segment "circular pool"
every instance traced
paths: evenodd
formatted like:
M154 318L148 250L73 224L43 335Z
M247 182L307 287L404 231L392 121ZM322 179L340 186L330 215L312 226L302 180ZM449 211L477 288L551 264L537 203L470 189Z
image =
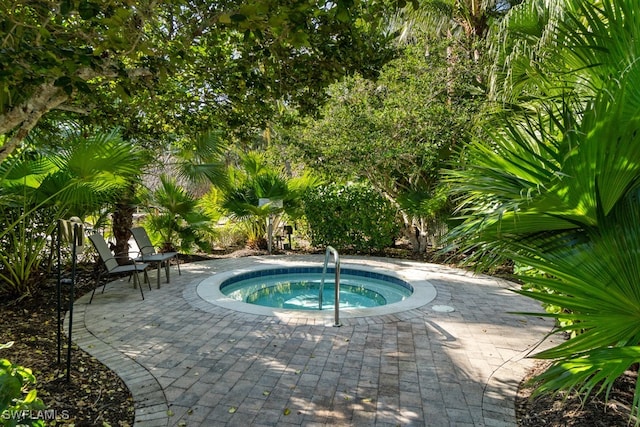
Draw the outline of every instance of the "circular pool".
M230 298L247 303L276 308L304 310L320 310L333 309L335 304L334 269L329 269L323 279L322 267L292 267L257 271L241 274L225 280L220 286L221 292ZM341 269L340 278L339 306L341 310L378 307L399 302L409 297L413 292L411 285L401 279L380 273L351 269Z
M267 291L261 291L259 285L242 297L224 294L232 290L244 280L252 280L262 277L296 274L316 274L322 271L322 258L311 256L288 256L286 257L258 257L234 261L236 268L217 271L195 285L195 295L202 303L250 314L305 319L305 321L328 321L334 317L333 302L333 272L327 273L325 285L331 298L328 303L323 293L323 309L320 310L315 287L303 297L293 295L278 297L287 300L297 306L275 304L271 302L261 305L251 304L244 300L250 295L256 299L262 298ZM382 281L383 288L376 285L366 287L361 291L359 285L351 289L352 293L365 293L370 302L350 302L351 306L347 309L341 304L341 317L348 318L375 316L392 314L420 307L429 303L436 297L436 289L426 278L425 272L419 268L414 268L413 263L391 259L343 258L341 272L341 289L347 288L345 279L352 279L372 281ZM391 303L389 289L399 288L410 292ZM380 305L374 301L382 301L381 297L385 299L385 305ZM209 310L203 304L202 309ZM340 300L344 299L341 291ZM298 298L298 302L290 300Z

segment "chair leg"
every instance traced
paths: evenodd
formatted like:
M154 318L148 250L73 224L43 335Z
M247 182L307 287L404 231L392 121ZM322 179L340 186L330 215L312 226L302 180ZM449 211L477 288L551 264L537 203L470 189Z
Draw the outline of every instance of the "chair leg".
M178 255L176 255L175 259L176 261L179 274L180 276L181 274L180 265L180 261Z
M146 269L144 269L143 272L144 279L147 284L148 284L149 290L153 289L151 287L151 285L150 280L148 276L148 273Z
M99 281L97 281L92 292L90 299L89 304L91 304L93 298L96 290L99 284Z
M105 282L103 286L103 288L101 292L103 294L105 290L107 282ZM101 274L99 277L100 280L101 276Z
M138 287L139 287L142 298L142 300L145 300L142 288L142 283L141 285L140 280L137 269L136 270L133 274L134 276L134 283L137 283Z
M162 263L160 261L156 263L157 279L157 289L160 289L161 271L161 265Z
M99 285L101 277L101 272L99 272L97 278L96 283L92 292L92 294L90 298L89 304L91 304L93 298L96 290ZM101 294L102 292L103 294L106 286L106 281L103 287Z

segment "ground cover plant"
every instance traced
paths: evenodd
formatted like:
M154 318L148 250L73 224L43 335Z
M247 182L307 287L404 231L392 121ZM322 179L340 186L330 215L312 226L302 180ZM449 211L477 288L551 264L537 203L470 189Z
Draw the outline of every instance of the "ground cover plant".
M41 410L45 408L42 400L37 397L37 391L33 388L29 390L29 387L33 387L36 381L35 377L30 369L13 363L6 359L0 359L0 414L18 414L24 412L28 412ZM14 342L10 342L5 344L0 345L0 350L11 347ZM43 425L43 420L33 421L33 425ZM4 415L2 423L9 424L10 420L6 420Z

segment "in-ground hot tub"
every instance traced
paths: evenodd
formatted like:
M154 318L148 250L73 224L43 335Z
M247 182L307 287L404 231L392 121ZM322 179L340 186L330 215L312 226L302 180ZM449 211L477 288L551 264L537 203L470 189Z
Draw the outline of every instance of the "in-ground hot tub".
M335 304L335 296L334 269L328 269L323 281L323 269L319 267L291 267L256 271L242 274L226 279L220 286L221 293L238 301L269 307L300 310L332 310ZM339 310L347 310L361 308L371 308L400 302L412 295L413 289L410 284L399 278L371 271L343 268L340 272ZM321 287L323 291L320 299Z
M328 269L325 279L322 310L319 309L319 283L322 270L322 263L292 263L283 258L277 265L266 265L258 259L252 267L217 273L197 284L197 296L210 303L226 308L247 313L276 316L283 314L309 318L331 318L333 314L333 268ZM405 311L425 305L436 297L436 289L424 278L424 272L394 263L385 268L384 262L376 261L343 259L340 277L340 303L341 317L349 318L390 314Z

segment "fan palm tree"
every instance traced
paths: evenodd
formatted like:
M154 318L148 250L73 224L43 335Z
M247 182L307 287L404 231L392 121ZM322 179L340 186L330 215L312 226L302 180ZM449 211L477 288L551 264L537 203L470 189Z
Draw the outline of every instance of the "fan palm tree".
M282 215L286 215L294 220L302 215L301 196L310 187L318 185L319 180L308 174L293 178L287 177L281 169L271 167L267 164L263 155L255 152L249 152L241 157L241 168L230 168L229 175L229 186L223 190L222 207L230 217L243 224L250 245L262 247L266 244L267 219L270 215L274 215L275 225L280 222ZM260 199L282 200L282 206L277 206L272 202L260 205Z
M563 307L563 312L548 313L551 318L569 320L557 332L569 332L576 337L536 356L553 360L551 368L541 375L538 392L574 390L587 394L593 391L608 391L616 377L631 365L640 361L640 224L637 220L639 212L640 162L640 45L636 42L640 36L636 1L612 0L564 3L562 10L551 10L549 6L560 7L559 1L524 2L508 16L497 40L510 40L505 45L512 65L494 79L508 79L495 87L509 88L502 94L506 104L522 107L500 116L500 123L489 124L485 130L486 140L474 142L467 153L468 162L463 169L450 172L452 186L456 188L464 223L452 231L451 238L484 266L505 257L538 270L541 275L521 278L534 286L519 292L548 304ZM637 415L640 393L636 391L632 413Z
M190 252L194 244L203 249L209 249L200 237L204 233L210 231L210 219L198 207L198 201L181 186L177 182L175 178L164 175L160 176L161 185L156 189L151 191L147 199L150 214L146 220L151 230L151 237L159 241L162 251L167 252L179 249L183 252Z
M2 243L0 253L0 280L3 284L2 293L21 295L30 293L34 275L45 256L44 250L48 241L46 237L52 234L56 226L55 219L76 216L82 218L106 206L140 169L140 157L136 148L122 140L115 130L86 137L73 133L66 134L64 148L57 150L37 150L44 145L34 143L18 154L10 157L0 164L0 218L2 225L0 236Z
M202 249L207 249L207 245L201 236L210 231L210 220L198 207L196 197L205 194L213 185L222 188L227 186L227 171L225 158L227 146L223 133L218 130L211 130L177 142L170 152L161 157L162 161L147 170L148 175L161 177L158 186L142 196L149 215L148 223L151 235L167 252L178 248L182 251L189 252L194 244ZM123 237L128 241L130 224L123 231ZM133 221L130 214L126 216L127 221Z

